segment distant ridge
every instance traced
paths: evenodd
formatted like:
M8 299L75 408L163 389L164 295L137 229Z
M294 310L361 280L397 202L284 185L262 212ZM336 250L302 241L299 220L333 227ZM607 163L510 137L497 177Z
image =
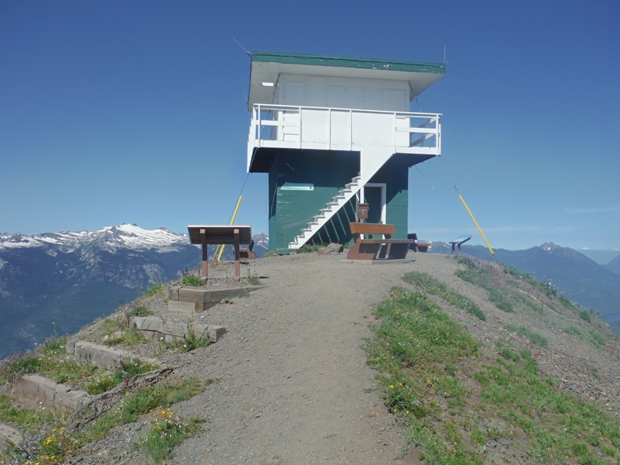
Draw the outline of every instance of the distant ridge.
M495 259L522 272L531 274L539 281L549 281L567 298L589 309L593 309L605 317L610 318L620 314L620 258L612 260L611 264L604 266L599 264L574 249L559 246L549 241L539 246L519 251L513 251L502 249L495 249ZM462 252L480 259L492 262L493 258L486 247L462 245ZM451 253L451 246L441 242L434 242L430 252L435 253ZM616 269L619 273L614 273L612 269Z
M620 256L618 256L610 261L605 267L612 272L620 276Z

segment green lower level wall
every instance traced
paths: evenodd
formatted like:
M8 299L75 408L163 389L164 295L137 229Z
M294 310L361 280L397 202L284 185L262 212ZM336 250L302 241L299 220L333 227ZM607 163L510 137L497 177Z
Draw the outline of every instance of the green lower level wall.
M326 205L340 190L356 176L359 171L359 154L355 152L341 152L291 150L279 152L275 155L269 171L269 213L270 249L278 253L286 253L290 251L288 245Z
M337 193L359 173L359 154L355 152L336 152L291 150L278 152L274 157L269 172L269 222L270 250L279 253L290 253L289 244L326 205ZM391 160L371 179L372 183L386 183L386 223L395 224L398 238L407 238L408 180L408 166L397 160ZM344 244L352 241L348 223L355 220L355 198L348 203L307 243L312 244L326 244L332 242Z

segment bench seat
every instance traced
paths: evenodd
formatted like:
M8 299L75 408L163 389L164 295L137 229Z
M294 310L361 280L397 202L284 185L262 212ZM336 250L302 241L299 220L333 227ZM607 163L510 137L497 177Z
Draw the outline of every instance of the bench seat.
M351 222L350 226L354 239L354 243L348 250L347 259L362 260L395 259L404 259L410 246L414 241L410 239L391 239L391 235L396 233L395 226L391 224L361 223L355 223ZM380 235L384 237L378 239L373 239L372 235Z

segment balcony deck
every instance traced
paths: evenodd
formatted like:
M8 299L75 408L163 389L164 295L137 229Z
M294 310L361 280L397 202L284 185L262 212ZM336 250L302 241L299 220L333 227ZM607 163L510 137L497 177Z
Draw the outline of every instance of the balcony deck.
M257 149L266 148L351 151L364 152L365 148L383 148L393 153L431 156L439 156L441 152L441 114L431 113L395 112L340 108L255 104L253 109L248 141L248 152L247 169L252 172L253 159Z

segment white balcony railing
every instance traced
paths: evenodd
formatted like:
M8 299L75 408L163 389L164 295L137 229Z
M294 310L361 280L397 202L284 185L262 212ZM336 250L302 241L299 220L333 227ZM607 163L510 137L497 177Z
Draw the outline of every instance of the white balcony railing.
M391 147L393 153L402 153L436 155L441 155L441 114L431 113L391 112L354 109L255 104L253 108L248 144L248 168L251 161L253 149L263 147L332 150L362 151L366 147Z

